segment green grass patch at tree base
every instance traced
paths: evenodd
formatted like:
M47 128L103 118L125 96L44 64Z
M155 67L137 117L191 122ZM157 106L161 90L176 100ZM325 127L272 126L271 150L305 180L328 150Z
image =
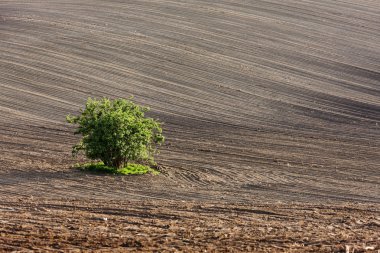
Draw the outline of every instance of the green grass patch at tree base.
M141 175L150 173L154 175L158 175L160 172L157 170L145 165L131 163L126 166L126 167L119 169L107 166L102 162L99 162L95 163L76 164L74 167L84 171L88 171L97 173L101 173L119 175Z

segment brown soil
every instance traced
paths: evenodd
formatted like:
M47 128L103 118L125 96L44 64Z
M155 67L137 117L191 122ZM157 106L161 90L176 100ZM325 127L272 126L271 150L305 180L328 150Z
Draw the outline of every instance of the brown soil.
M355 252L376 251L379 241L380 213L375 206L366 207L358 206L353 207L345 206L329 208L319 205L286 205L201 203L181 201L109 201L105 203L94 201L64 201L41 200L19 198L13 201L5 201L0 207L2 215L0 222L0 245L6 250L74 250L135 251L154 251L159 249L172 252L183 251L211 252L220 251L250 251L271 252L275 251L298 252L345 252L347 247Z
M110 249L148 251L326 251L354 252L380 250L380 169L380 3L376 1L271 1L105 1L87 0L33 1L0 1L0 251L27 250L56 251ZM133 95L138 103L152 107L151 116L165 122L164 129L167 141L157 159L164 171L158 176L151 175L128 177L87 174L70 168L75 161L70 156L70 148L78 139L65 121L65 114L76 113L88 97L128 97Z

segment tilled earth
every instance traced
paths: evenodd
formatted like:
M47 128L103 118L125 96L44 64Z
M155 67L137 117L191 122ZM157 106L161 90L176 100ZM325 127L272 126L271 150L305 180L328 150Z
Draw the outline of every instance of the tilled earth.
M21 198L14 201L4 201L0 207L2 215L0 222L0 243L4 250L14 251L23 250L36 250L59 251L63 249L78 252L82 250L125 251L151 251L164 250L169 252L186 251L209 252L223 251L232 252L240 251L281 252L347 252L374 252L378 251L380 220L380 211L374 206L343 206L330 208L319 205L296 205L238 204L203 203L180 201L107 201L106 203L63 200L59 201L26 199Z
M260 0L256 1L181 1L14 0L0 2L0 251L136 250L141 251L292 251L358 252L379 250L380 166L380 2L359 0L335 1ZM167 140L156 160L163 172L157 176L150 175L126 177L88 174L70 168L77 161L70 157L70 149L79 139L73 135L74 129L65 123L65 115L77 113L88 97L130 97L132 94L136 102L153 108L149 115L164 122L164 130Z

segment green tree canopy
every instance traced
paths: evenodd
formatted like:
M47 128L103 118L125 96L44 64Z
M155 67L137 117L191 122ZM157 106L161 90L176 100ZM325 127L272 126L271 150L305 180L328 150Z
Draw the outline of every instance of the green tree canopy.
M82 150L89 159L99 159L107 166L118 168L126 166L128 162L132 161L137 162L154 162L153 156L156 152L156 147L164 141L162 133L161 123L151 118L144 117L149 108L137 105L130 100L122 99L111 100L104 98L98 100L89 98L84 109L79 116L74 116L68 115L66 118L69 123L77 125L78 127L74 134L81 134L82 138L79 143L73 146L72 152L75 157Z

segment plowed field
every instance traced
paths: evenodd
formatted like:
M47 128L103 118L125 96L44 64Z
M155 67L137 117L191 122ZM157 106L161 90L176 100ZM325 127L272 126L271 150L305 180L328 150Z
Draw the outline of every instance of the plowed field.
M0 5L0 251L22 250L63 251L75 250L200 251L281 251L292 252L321 251L380 251L380 2L367 0L322 1L270 0L173 1L21 0L1 0ZM164 121L164 132L167 140L156 160L162 167L163 172L157 176L150 175L126 177L88 174L72 169L71 146L79 140L65 120L67 113L75 114L88 97L128 97L132 95L137 103L152 107L150 116Z

